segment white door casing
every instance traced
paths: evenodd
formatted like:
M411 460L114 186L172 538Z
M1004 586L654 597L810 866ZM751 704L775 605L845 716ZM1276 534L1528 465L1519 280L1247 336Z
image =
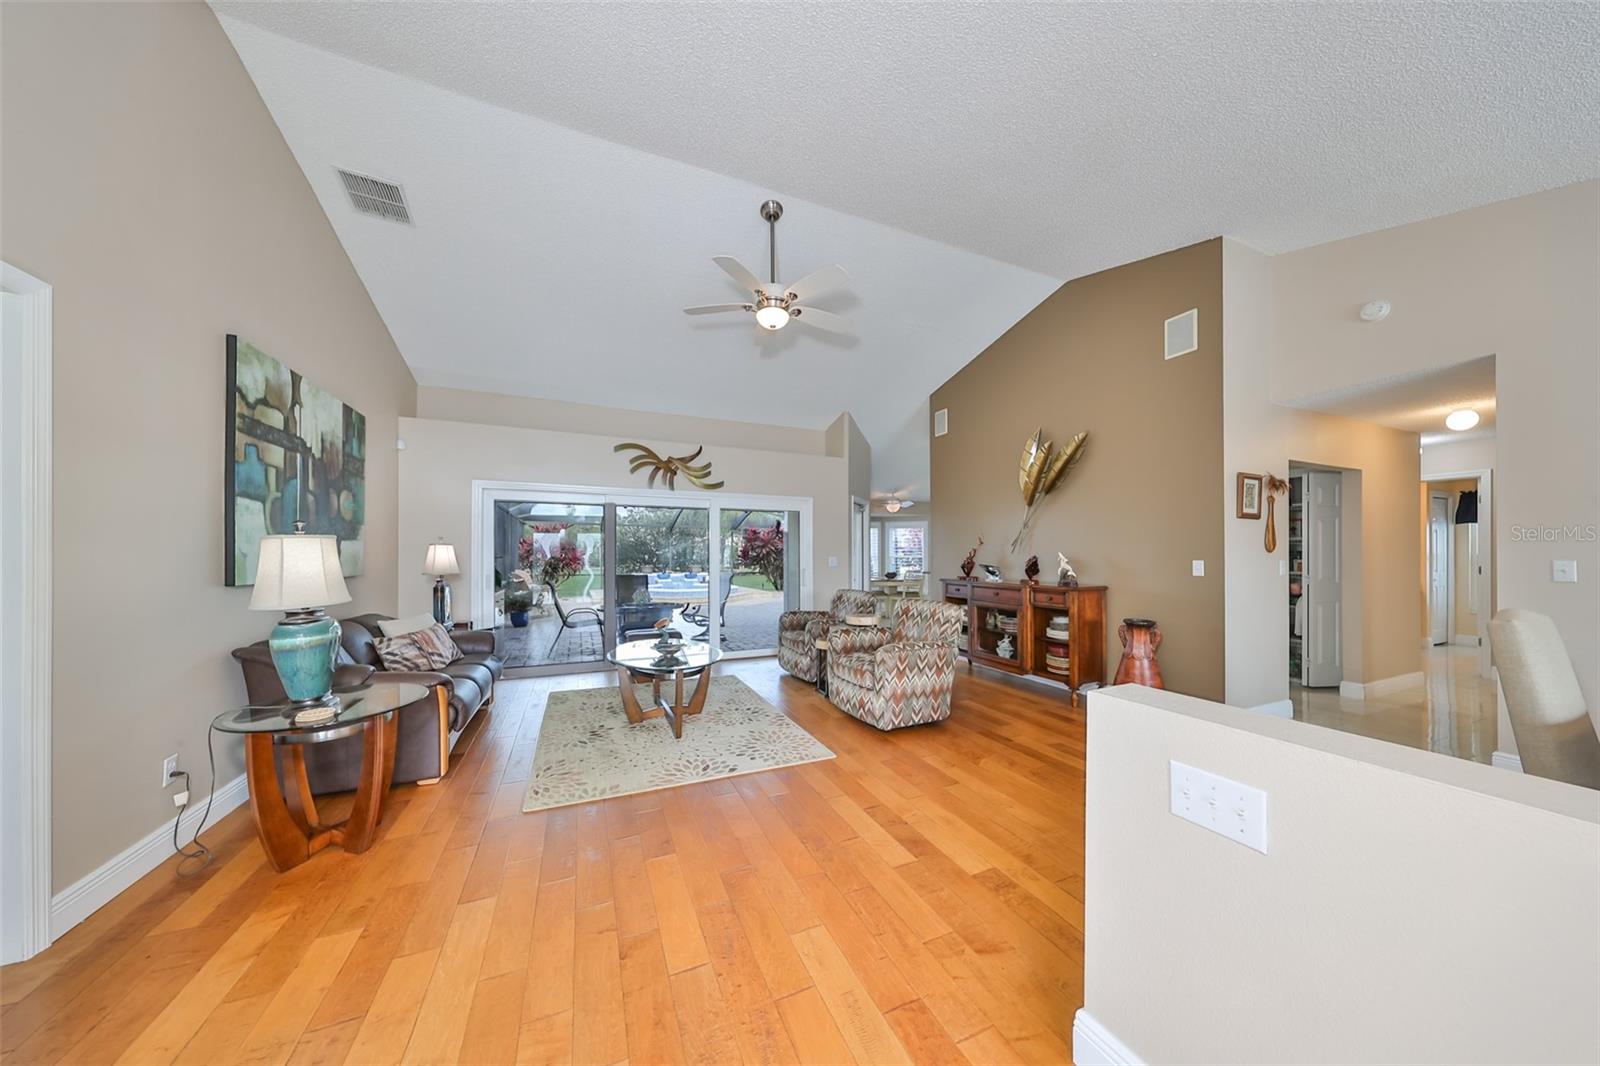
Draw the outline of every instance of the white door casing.
M0 748L0 860L4 875L0 883L0 964L29 958L49 946L51 901L51 647L52 288L10 264L0 263L0 290L4 295L1 363L4 367L0 421L0 493L0 658L0 703L4 703Z

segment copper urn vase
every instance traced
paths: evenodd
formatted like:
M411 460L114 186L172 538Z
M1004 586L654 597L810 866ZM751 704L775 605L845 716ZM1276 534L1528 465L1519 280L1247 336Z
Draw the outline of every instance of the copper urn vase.
M1153 619L1127 618L1118 626L1117 633L1124 649L1114 677L1114 684L1140 684L1159 689L1164 687L1156 655L1163 638L1157 622Z

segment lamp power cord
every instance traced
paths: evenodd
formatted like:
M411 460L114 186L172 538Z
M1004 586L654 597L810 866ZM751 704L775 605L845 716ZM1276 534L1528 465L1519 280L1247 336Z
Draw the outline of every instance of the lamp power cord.
M183 782L182 790L173 798L180 808L174 823L173 836L173 849L181 858L176 870L178 877L188 877L196 875L209 865L214 856L211 850L199 838L210 815L214 799L216 778L214 749L210 730L206 730L211 782L210 792L199 823L188 846L180 845L179 838L182 818L189 808L190 776L188 772L180 769L169 773L169 780L181 778Z

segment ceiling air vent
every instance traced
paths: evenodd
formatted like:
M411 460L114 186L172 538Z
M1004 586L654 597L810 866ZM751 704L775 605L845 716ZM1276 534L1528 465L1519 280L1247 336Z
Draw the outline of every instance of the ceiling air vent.
M362 213L379 217L392 221L410 224L412 220L402 189L398 184L349 171L340 168L336 168L354 207Z

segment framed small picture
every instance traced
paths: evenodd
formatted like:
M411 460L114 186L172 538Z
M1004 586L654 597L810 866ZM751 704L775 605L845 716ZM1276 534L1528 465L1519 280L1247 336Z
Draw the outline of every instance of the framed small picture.
M1240 472L1237 476L1236 501L1236 517L1243 519L1260 519L1262 515L1262 492L1264 475Z

